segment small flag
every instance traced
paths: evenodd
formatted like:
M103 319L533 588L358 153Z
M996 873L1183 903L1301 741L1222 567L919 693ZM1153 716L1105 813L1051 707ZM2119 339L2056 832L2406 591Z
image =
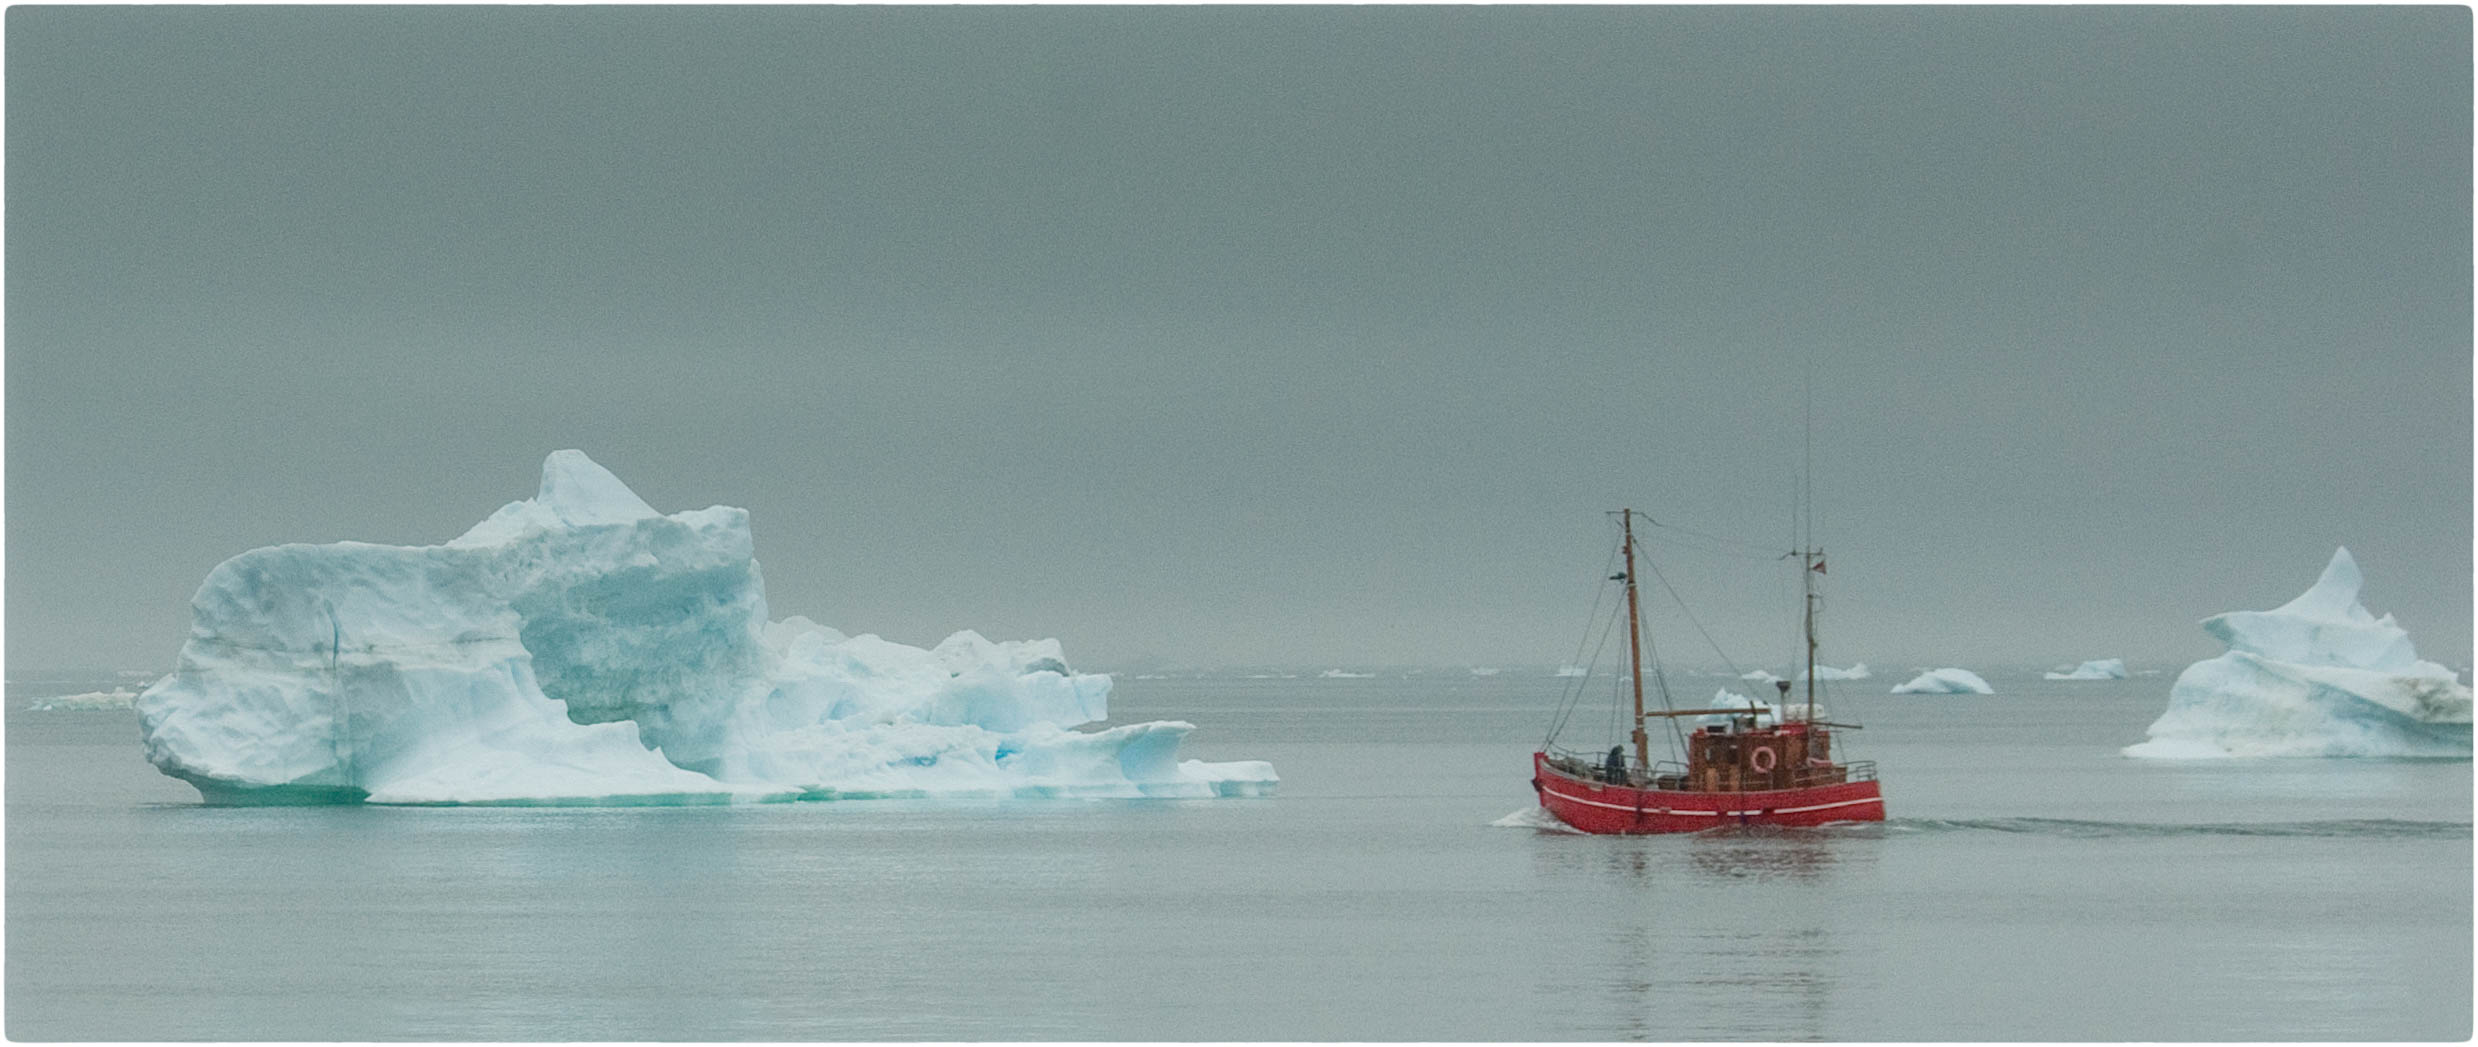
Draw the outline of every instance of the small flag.
M1825 561L1819 557L1812 569L1817 573L1827 573Z

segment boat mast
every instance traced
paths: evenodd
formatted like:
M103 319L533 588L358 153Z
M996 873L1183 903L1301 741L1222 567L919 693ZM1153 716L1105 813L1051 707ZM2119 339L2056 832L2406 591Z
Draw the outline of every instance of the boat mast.
M1634 514L1631 508L1622 511L1622 539L1624 555L1624 578L1629 624L1629 653L1632 681L1634 715L1632 737L1636 751L1637 766L1649 769L1648 736L1644 726L1645 716L1643 701L1642 670L1637 590L1633 554L1634 546L1631 535L1631 519Z
M1806 652L1806 718L1811 724L1815 718L1815 661L1817 646L1814 630L1816 599L1813 583L1816 551L1811 548L1804 551L1802 558L1802 575L1805 597L1804 629Z
M1813 356L1811 351L1807 357L1803 396L1802 435L1803 439L1803 456L1799 503L1801 529L1804 533L1802 548L1802 586L1804 594L1803 627L1806 651L1806 719L1811 725L1815 718L1815 657L1817 646L1814 631L1816 600L1813 579L1817 567L1812 520L1812 450Z

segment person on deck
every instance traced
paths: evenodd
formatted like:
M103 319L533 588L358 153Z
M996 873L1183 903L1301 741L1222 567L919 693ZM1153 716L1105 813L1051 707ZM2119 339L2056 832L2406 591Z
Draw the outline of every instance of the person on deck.
M1604 769L1605 776L1611 783L1624 785L1628 783L1627 763L1623 746L1613 746L1606 758Z

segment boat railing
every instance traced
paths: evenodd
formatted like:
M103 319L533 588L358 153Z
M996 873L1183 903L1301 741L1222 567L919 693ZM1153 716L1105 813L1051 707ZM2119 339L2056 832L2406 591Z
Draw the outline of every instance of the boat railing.
M1551 767L1579 779L1598 781L1610 781L1606 772L1605 756L1580 753L1551 746L1545 749L1547 761Z
M1850 763L1795 769L1788 776L1787 786L1792 788L1875 780L1876 770L1874 761L1858 761ZM1650 778L1655 788L1689 789L1689 768L1683 763L1675 761L1660 761L1652 766Z
M1581 753L1552 746L1545 749L1548 764L1554 769L1578 779L1637 788L1679 788L1683 778L1664 783L1658 770L1649 778L1630 767L1624 777L1612 777L1609 772L1605 753Z
M1876 776L1874 761L1857 761L1849 763L1821 765L1794 769L1790 772L1787 787L1794 788L1845 784L1850 782L1873 781Z
M1793 769L1782 787L1798 788L1877 780L1876 763L1870 760ZM1562 772L1582 780L1610 782L1604 756L1584 754L1552 747L1545 750L1549 765ZM1666 790L1695 791L1687 764L1676 761L1659 761L1650 766L1648 775L1630 776L1628 781L1612 783Z

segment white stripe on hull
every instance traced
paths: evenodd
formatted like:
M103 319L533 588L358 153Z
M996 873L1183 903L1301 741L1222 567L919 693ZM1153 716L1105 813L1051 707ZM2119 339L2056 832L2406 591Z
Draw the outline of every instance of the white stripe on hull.
M1811 805L1724 811L1622 805L1590 800L1549 789L1544 784L1542 792L1567 801L1584 805L1622 811L1687 816L1750 816L1798 813L1864 804L1881 804L1881 796L1838 801Z

